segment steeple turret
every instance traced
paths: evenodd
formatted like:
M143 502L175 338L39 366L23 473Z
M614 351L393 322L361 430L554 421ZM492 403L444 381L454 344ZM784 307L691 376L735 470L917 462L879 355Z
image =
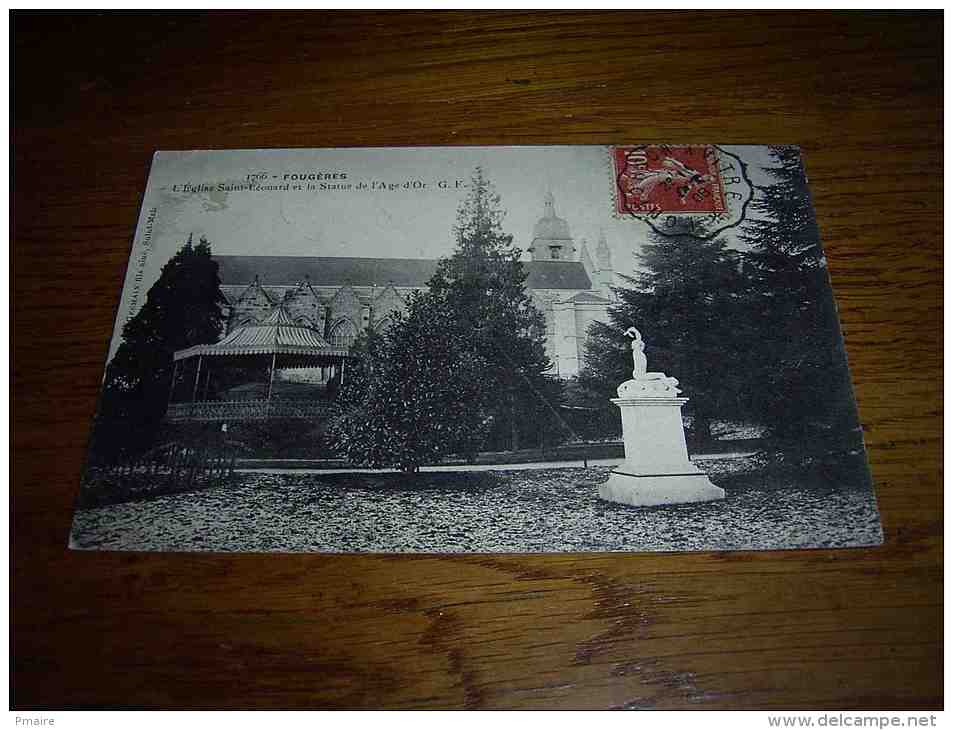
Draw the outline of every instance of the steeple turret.
M576 251L568 224L565 220L557 216L555 210L555 198L549 191L544 198L544 207L543 214L534 227L532 244L529 248L533 261L550 260L574 260Z
M583 264L587 274L593 282L597 271L590 254L585 239L581 241L579 261Z
M600 233L597 248L597 260L600 270L612 270L611 251L607 243L606 237L604 229L600 229Z
M598 286L603 296L613 301L615 298L611 288L616 285L612 263L611 249L608 245L604 229L600 229L599 239L596 251L598 271L594 279L598 282Z

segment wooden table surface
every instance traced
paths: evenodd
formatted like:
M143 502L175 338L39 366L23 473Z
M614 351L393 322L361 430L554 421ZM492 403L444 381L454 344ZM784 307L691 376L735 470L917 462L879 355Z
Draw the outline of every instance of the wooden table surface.
M941 14L407 14L15 15L13 69L12 620L14 707L733 708L935 708L942 705L941 274L942 20ZM884 547L869 549L650 555L388 556L122 554L69 552L65 546L87 437L130 243L152 153L156 149L627 142L635 141L790 142L802 145L843 324L886 535Z

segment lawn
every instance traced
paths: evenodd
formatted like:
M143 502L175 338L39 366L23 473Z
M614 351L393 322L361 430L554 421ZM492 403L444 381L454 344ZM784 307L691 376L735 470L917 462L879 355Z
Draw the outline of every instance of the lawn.
M720 550L856 546L880 544L882 535L874 494L865 485L800 473L763 470L746 459L698 463L727 494L726 500L710 503L637 508L605 502L597 497L597 484L607 478L608 468L571 468L463 473L325 475L305 474L243 474L227 486L77 511L71 543L75 548L125 550L331 552L511 552Z

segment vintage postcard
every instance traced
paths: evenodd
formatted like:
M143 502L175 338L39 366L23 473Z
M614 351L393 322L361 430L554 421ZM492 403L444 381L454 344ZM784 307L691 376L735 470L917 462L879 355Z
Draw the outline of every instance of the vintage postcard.
M793 146L637 143L603 146L386 148L156 152L130 254L70 540L71 548L94 550L313 552L530 552L735 550L870 546L882 543L882 531L828 274L799 149Z

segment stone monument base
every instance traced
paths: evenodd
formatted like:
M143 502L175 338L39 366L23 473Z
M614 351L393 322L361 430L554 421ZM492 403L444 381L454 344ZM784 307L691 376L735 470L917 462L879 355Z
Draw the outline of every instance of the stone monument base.
M635 506L650 506L670 504L701 502L725 499L726 492L712 483L704 473L691 466L681 473L663 474L646 474L626 473L624 464L610 474L609 480L599 486L599 496L605 500Z

